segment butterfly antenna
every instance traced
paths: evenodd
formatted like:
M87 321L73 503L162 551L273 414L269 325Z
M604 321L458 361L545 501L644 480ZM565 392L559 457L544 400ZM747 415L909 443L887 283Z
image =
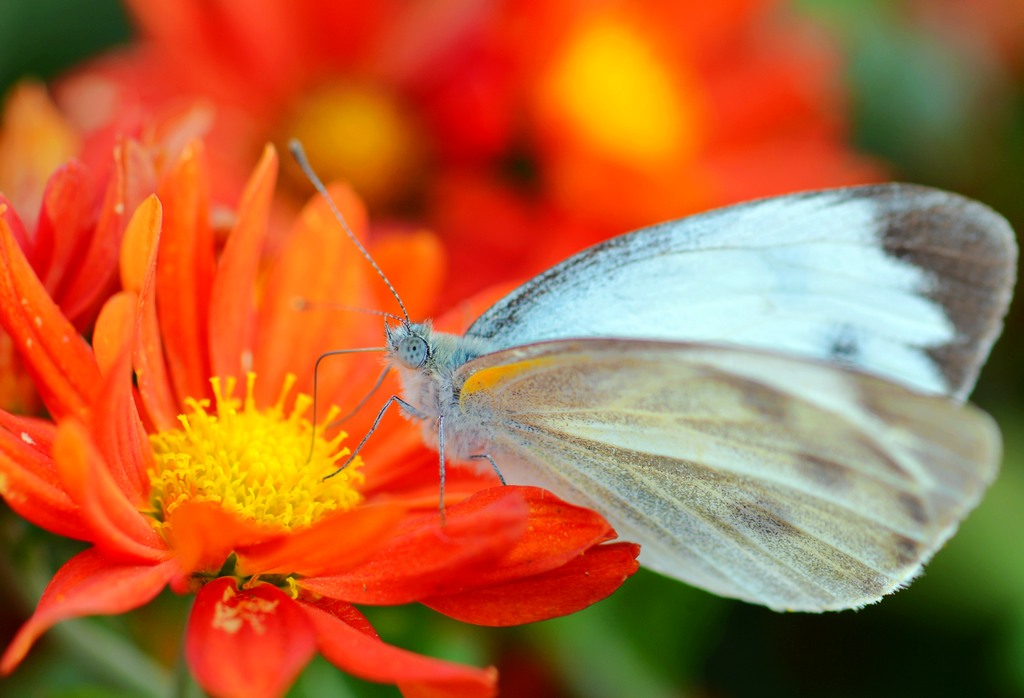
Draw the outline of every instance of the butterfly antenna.
M365 308L327 301L311 301L301 297L294 297L292 303L294 309L300 311L305 311L321 309L327 309L345 311L380 316L401 322L402 318L392 313L375 309L371 309Z
M294 159L317 191L324 197L333 213L342 226L344 231L383 281L399 305L406 324L411 324L411 320L404 304L390 281L364 246L353 233L344 217L328 192L325 186L311 166L300 142L294 138L289 141L289 149Z

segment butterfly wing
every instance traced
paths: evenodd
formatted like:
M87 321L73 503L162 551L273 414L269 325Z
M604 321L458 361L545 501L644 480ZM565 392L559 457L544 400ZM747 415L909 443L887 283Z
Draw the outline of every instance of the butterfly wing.
M956 195L919 186L891 184L783 196L734 206L637 231L585 250L521 286L482 315L466 334L486 341L497 350L545 340L585 337L613 337L736 344L832 361L897 380L918 390L966 398L1000 330L1015 278L1016 246L1011 228L1002 217L983 205Z
M715 593L785 610L817 611L856 607L875 601L911 580L975 505L998 469L1001 439L993 421L980 410L945 397L924 395L866 374L827 364L742 348L627 340L550 341L488 355L467 363L456 373L460 410L452 426L483 441L509 481L540 484L566 499L600 510L624 538L642 543L641 561L649 567Z

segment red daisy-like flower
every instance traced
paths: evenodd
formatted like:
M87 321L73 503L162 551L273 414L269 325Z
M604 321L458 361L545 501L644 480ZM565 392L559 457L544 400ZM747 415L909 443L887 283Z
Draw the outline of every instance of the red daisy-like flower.
M486 696L495 691L495 673L417 655L383 643L353 604L421 603L462 621L491 625L518 624L573 612L613 592L636 568L636 545L606 542L615 535L601 517L534 488L495 487L491 476L451 472L444 526L437 512L436 458L419 445L415 427L399 420L378 430L363 457L330 479L348 452L326 427L339 413L330 409L318 426L305 417L314 361L326 349L364 343L381 328L361 315L298 308L296 297L374 308L378 282L341 234L322 200L306 206L269 270L259 264L277 172L277 155L269 148L246 187L221 255L216 257L202 144L193 143L160 176L156 191L134 210L118 252L121 290L104 303L89 346L37 277L6 218L0 218L0 320L31 370L53 421L0 414L0 491L15 512L53 532L92 544L57 571L34 612L0 660L1 671L12 672L41 633L61 620L82 615L120 613L145 604L166 586L196 595L185 638L185 655L199 683L214 696L280 696L315 652L360 678L398 684L406 695ZM430 283L404 284L419 266L437 262L439 248L425 232L370 246L383 261L401 246L407 266L393 277L415 306L429 305ZM365 391L375 378L370 358L334 361L318 378L318 390L344 405ZM350 190L335 187L334 194L357 234L365 235L366 215ZM351 428L362 430L366 417L353 419Z

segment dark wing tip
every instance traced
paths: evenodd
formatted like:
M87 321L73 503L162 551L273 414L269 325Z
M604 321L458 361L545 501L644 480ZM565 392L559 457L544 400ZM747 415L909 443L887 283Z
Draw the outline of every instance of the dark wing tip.
M993 344L1000 334L1015 284L1018 252L1014 231L1004 217L980 202L955 194L919 185L887 184L848 189L850 196L870 198L875 205L881 243L888 254L926 271L932 282L930 288L924 290L930 298L941 304L956 329L957 338L951 343L930 348L928 352L946 378L950 395L963 399L970 393Z

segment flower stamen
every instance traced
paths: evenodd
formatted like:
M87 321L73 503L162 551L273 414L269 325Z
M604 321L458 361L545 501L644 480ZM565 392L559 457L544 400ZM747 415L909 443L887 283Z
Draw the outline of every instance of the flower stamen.
M348 456L350 450L340 444L347 435L343 431L328 439L323 432L340 411L333 406L321 424L314 426L304 416L313 402L308 395L298 394L290 411L285 406L297 379L288 374L275 404L264 410L257 409L254 396L255 374L247 374L245 398L235 398L236 378L211 378L214 396L212 410L210 400L186 399L190 411L179 416L181 428L150 435L157 462L151 477L151 501L155 518L163 522L183 502L213 502L240 518L265 527L290 530L307 527L328 513L350 509L363 499L357 488L364 480L358 458L339 474L337 461Z

